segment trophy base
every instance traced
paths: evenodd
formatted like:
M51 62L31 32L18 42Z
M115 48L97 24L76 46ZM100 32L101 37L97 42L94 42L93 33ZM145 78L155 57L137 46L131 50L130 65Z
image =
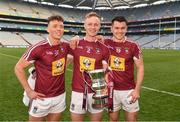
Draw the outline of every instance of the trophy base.
M102 99L94 99L94 101L92 105L93 108L96 109L100 109L105 108L108 104L108 102L106 98Z
M95 109L102 109L106 107L108 105L104 104L105 105L99 104L92 104L92 107Z

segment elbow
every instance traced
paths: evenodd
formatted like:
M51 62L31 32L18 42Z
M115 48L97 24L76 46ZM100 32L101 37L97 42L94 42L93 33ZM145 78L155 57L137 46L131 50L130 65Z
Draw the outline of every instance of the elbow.
M16 74L19 68L18 64L16 64L14 68L14 73Z
M14 72L17 76L17 72L19 72L22 68L19 63L17 63L14 68Z
M141 70L141 74L144 79L144 66L142 66Z

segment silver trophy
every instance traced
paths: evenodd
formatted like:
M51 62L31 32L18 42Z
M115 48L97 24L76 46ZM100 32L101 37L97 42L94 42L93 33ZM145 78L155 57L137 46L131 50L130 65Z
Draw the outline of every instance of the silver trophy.
M100 109L106 107L108 103L108 91L107 84L105 80L105 70L101 69L99 69L97 70L89 71L88 73L90 77L92 82L92 87L91 85L92 90L96 93L93 94L93 100L92 107L96 109Z

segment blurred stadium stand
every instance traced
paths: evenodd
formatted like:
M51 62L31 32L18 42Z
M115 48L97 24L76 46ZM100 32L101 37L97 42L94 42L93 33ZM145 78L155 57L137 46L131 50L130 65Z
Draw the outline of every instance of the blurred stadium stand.
M85 33L83 27L83 19L86 13L90 12L92 10L84 10L68 8L62 8L55 6L51 6L45 5L26 2L18 2L18 0L1 0L0 3L0 45L6 47L25 47L36 43L41 40L45 39L47 36L46 28L47 24L47 17L53 15L62 15L65 19L65 34L63 37L63 39L68 41L72 36L77 34L82 37ZM93 10L102 16L102 27L99 34L101 34L108 37L112 35L110 31L110 22L113 17L118 16L125 16L129 21L129 27L127 35L132 38L142 46L142 48L150 48L173 49L180 49L180 18L179 14L180 8L180 1L175 1L177 2L172 2L158 5L154 5L138 8L133 8L118 10L113 9L111 10Z

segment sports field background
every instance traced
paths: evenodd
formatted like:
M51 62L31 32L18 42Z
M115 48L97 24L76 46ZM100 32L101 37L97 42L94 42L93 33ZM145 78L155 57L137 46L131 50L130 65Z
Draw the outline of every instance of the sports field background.
M150 49L148 50L143 50L145 69L145 75L144 82L141 94L140 103L140 107L141 109L139 115L139 121L180 121L180 51L176 50L164 50ZM21 48L0 48L0 121L11 120L11 121L18 120L28 120L28 108L23 105L22 100L23 89L15 76L14 71L14 66L25 50ZM70 115L69 108L71 88L71 84L72 70L71 66L67 69L66 76L67 108L63 115L63 120L70 121ZM105 121L108 120L107 114L108 113L104 112L103 120ZM124 119L121 113L121 120L125 120ZM88 116L86 116L85 120L89 120Z

